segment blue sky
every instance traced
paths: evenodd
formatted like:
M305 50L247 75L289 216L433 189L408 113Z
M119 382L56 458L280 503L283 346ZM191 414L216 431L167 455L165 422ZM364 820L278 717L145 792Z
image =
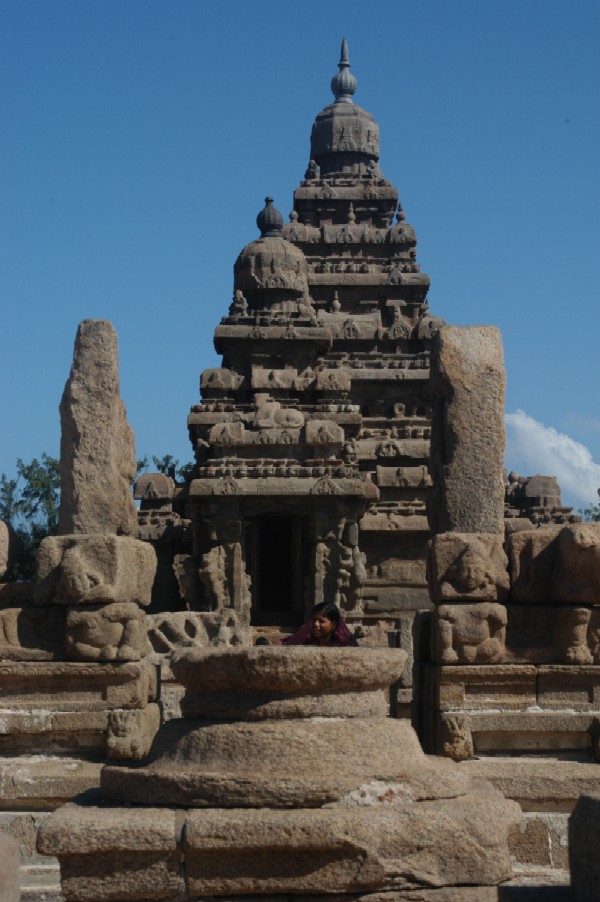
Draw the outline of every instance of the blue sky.
M420 267L431 276L430 307L448 322L462 325L495 324L502 329L507 370L508 466L524 473L558 473L566 502L579 506L593 502L600 482L599 313L600 251L600 4L595 0L425 0L414 2L206 2L184 0L3 0L0 4L0 289L2 300L2 349L0 471L13 475L16 459L59 453L58 405L69 370L77 324L86 317L111 319L119 333L122 393L141 454L172 454L183 463L191 459L185 418L198 397L199 372L217 363L211 337L232 296L232 265L241 248L256 236L255 217L268 193L287 219L294 191L307 165L312 120L331 99L329 82L336 69L341 38L347 37L358 88L355 101L373 113L381 129L381 169L398 188L408 221L416 228Z

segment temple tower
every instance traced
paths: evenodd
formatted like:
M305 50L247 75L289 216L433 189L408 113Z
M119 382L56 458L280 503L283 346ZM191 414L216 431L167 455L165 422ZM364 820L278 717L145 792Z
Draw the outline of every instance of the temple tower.
M426 298L430 280L417 265L415 231L406 221L396 190L379 168L379 129L371 114L352 102L358 83L351 71L345 39L337 72L330 84L335 100L318 114L312 128L309 166L297 190L287 225L269 197L257 220L261 236L243 248L234 266L234 301L215 333L215 348L223 355L222 368L207 370L201 376L202 402L192 408L188 423L197 466L185 493L186 511L191 520L205 609L234 608L254 625L293 626L320 600L336 601L363 637L385 642L384 631L409 626L415 611L430 608L425 579L425 547L429 535L424 503L430 482L428 470L431 405L428 388L430 343L441 321L430 315Z

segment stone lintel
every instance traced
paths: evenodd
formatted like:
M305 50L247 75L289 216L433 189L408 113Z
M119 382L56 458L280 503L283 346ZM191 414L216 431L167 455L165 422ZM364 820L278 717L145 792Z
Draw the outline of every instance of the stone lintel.
M356 480L341 478L310 478L270 477L253 479L247 477L236 479L226 477L217 479L195 479L190 483L189 494L190 499L209 496L241 496L245 497L274 495L279 496L315 496L321 502L329 496L337 499L345 497L362 498L369 500L378 500L379 492L375 484L367 480Z
M401 532L428 533L429 529L427 515L409 514L396 514L389 516L385 514L373 515L367 513L361 520L359 525L361 532L380 532L384 531Z
M214 338L216 350L219 350L219 342L224 339L234 339L253 340L253 342L268 341L288 341L293 340L294 346L306 342L330 342L332 338L331 329L326 327L308 326L302 326L292 327L294 335L291 335L288 326L269 325L265 326L229 324L217 326Z

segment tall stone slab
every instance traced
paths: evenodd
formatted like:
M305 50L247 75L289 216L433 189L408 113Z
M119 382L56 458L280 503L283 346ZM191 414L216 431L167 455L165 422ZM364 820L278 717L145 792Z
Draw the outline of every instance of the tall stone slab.
M504 491L503 482L503 463L505 440L504 419L505 374L501 336L497 327L482 326L472 327L443 326L434 340L432 358L431 385L434 398L430 465L434 485L428 505L429 522L433 533L453 532L503 534Z
M125 408L119 390L118 346L116 332L112 324L105 320L84 320L79 326L76 338L73 363L60 405L62 434L61 441L61 504L59 522L59 534L102 534L137 535L136 510L130 488L136 474L134 436L127 421Z

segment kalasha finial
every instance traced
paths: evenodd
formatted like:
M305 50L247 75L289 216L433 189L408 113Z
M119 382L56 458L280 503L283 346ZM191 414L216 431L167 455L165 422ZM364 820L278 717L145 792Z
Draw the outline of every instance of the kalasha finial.
M279 236L283 227L283 217L279 211L273 206L273 198L268 195L265 199L265 207L258 215L256 221L262 237L275 237Z
M331 82L331 89L335 97L335 103L352 103L352 96L357 89L357 80L349 70L350 66L347 41L344 37L341 47L340 60L338 64L339 71L333 78Z

